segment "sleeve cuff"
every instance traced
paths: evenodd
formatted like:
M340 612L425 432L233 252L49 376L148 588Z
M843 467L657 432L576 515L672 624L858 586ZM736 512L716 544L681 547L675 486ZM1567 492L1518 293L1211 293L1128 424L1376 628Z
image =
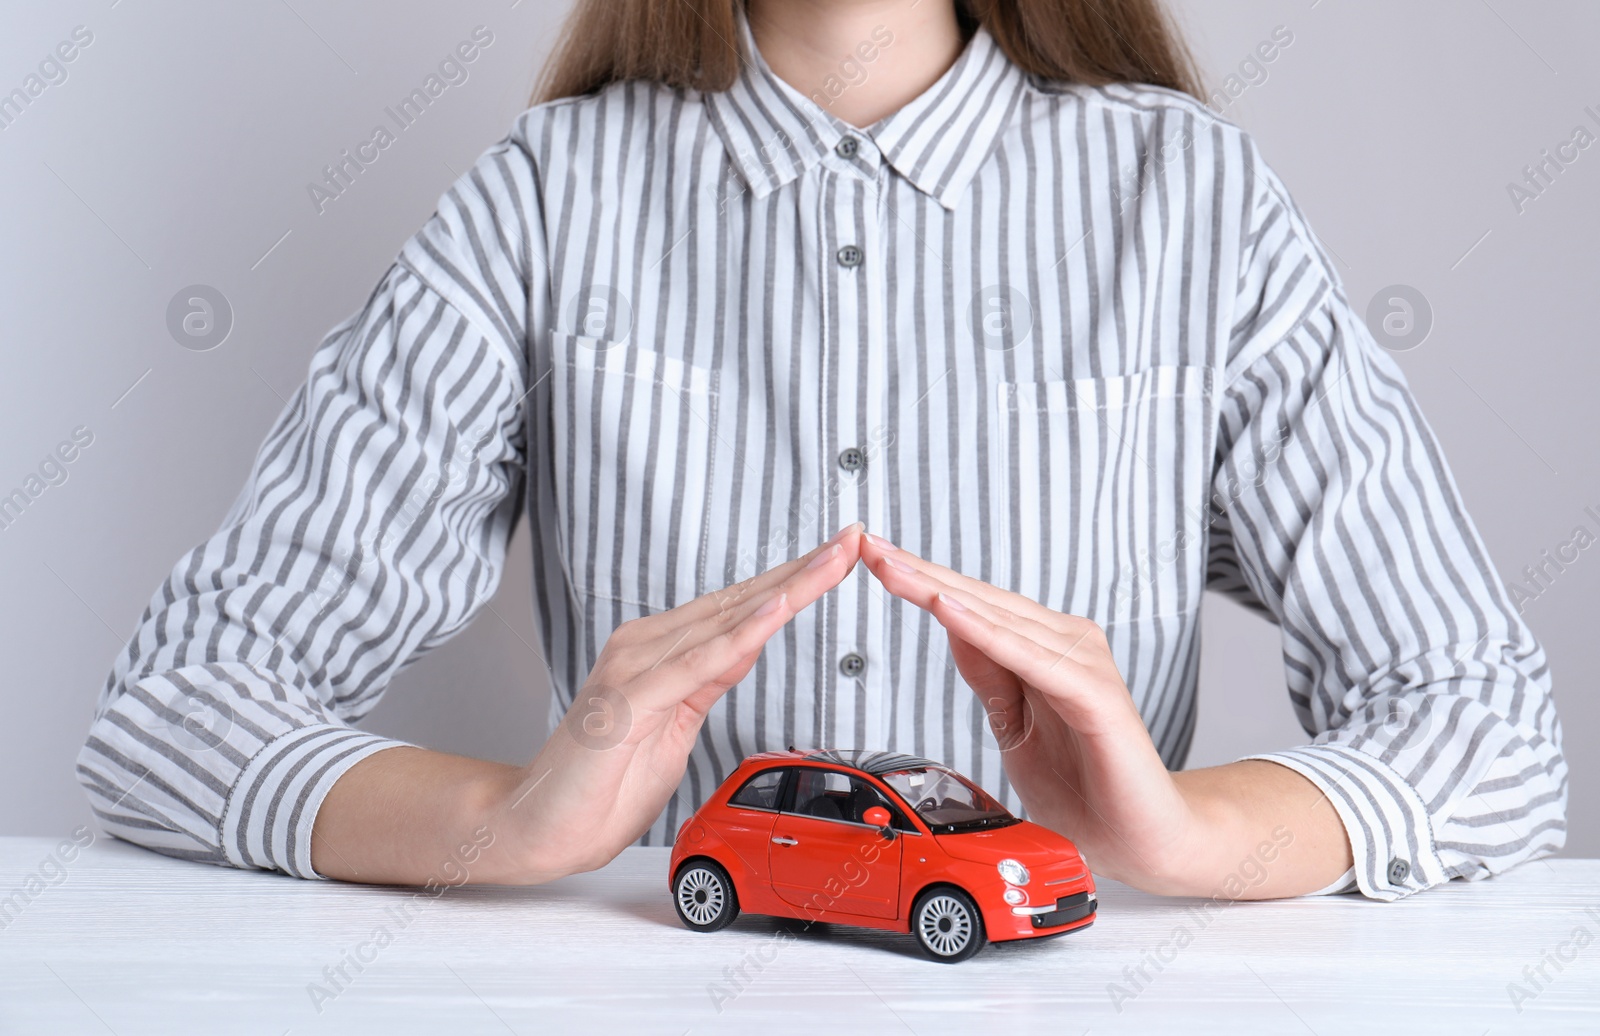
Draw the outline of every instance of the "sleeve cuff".
M1359 891L1368 898L1390 902L1449 880L1436 848L1431 819L1418 792L1390 766L1367 754L1339 744L1320 744L1246 757L1274 762L1292 769L1315 784L1332 804L1348 835L1354 859L1353 877ZM1349 887L1349 875L1318 894Z
M276 869L300 878L321 878L311 864L311 835L319 807L336 781L354 765L377 752L406 743L334 724L318 723L289 730L262 747L246 765L229 792L221 824L222 850L233 866Z
M1342 894L1357 891L1357 886L1354 866L1345 870L1341 876L1323 888L1306 894L1308 896L1321 896Z

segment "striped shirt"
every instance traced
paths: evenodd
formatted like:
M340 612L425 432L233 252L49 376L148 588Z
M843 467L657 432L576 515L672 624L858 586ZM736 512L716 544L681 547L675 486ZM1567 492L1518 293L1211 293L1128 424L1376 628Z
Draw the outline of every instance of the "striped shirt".
M531 525L538 622L554 688L552 720L565 712L612 629L801 554L853 520L925 557L1101 626L1166 765L1181 768L1194 733L1202 590L1242 599L1281 626L1289 698L1311 743L1268 755L1323 789L1349 832L1356 867L1328 889L1391 900L1454 878L1481 878L1564 845L1567 775L1544 654L1509 602L1400 371L1355 314L1327 254L1250 137L1186 95L1136 84L1089 87L1029 77L981 30L938 84L869 130L853 129L770 73L744 28L747 68L729 91L702 95L635 81L532 109L451 188L360 309L326 336L219 531L175 566L110 675L77 770L107 831L175 856L312 877L310 835L319 804L341 773L395 741L355 729L398 669L461 629L493 592L516 521ZM941 626L858 572L774 637L750 675L710 712L679 791L643 840L661 845L746 754L790 745L882 748L942 759L1018 808L980 705L954 668Z

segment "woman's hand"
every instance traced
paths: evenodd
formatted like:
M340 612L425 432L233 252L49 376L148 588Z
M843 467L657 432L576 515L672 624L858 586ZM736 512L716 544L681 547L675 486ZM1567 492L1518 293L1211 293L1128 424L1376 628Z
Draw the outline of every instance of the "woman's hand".
M1070 837L1082 850L1096 873L1157 894L1259 899L1306 894L1331 884L1352 865L1352 851L1341 820L1319 788L1293 770L1265 760L1248 760L1175 774L1165 768L1117 667L1102 629L1087 619L1058 613L1032 601L911 555L878 537L862 535L861 559L891 593L930 612L946 630L955 665L984 705L1003 754L1003 766L1033 820Z
M1193 885L1194 853L1204 826L1157 751L1113 659L1104 632L1092 621L1050 610L1030 600L914 556L876 536L862 536L861 558L889 592L931 613L946 630L954 662L967 684L979 695L1001 749L1005 770L1032 819L1069 837L1083 850L1097 873L1152 892L1184 893Z
M842 581L860 558L860 524L850 526L813 552L726 589L709 594L668 611L626 622L613 632L570 710L534 760L505 787L489 826L511 836L504 850L514 856L527 882L538 882L602 866L643 834L675 793L701 726L713 704L749 672L767 641L795 615Z

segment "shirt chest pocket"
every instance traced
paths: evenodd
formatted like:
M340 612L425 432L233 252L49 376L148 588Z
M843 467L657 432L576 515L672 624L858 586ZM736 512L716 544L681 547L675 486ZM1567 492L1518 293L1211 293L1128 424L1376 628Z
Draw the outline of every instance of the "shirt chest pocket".
M999 384L996 410L1003 471L999 486L997 526L1002 530L1001 571L1018 592L1064 612L1087 616L1104 625L1191 614L1199 605L1203 582L1215 416L1212 370L1193 366L1160 366L1120 377Z
M717 404L714 372L651 350L558 333L552 339L553 464L565 556L572 585L580 595L610 599L657 611L674 607L705 592L706 551Z

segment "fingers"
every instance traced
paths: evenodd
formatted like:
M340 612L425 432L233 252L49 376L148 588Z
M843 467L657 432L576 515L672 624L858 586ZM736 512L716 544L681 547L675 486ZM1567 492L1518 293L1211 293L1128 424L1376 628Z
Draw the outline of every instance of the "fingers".
M823 590L830 589L846 576L859 558L860 535L864 528L862 523L857 522L840 530L826 542L809 552L723 590L710 593L699 599L685 615L688 620L697 621L711 615L722 616L742 608L747 612L782 590L801 573L814 570L813 566L825 554L830 554L836 559L845 559L845 563L829 569L837 578Z
M779 591L779 587L802 571L819 556L836 546L843 548L843 556L849 559L848 564L842 566L834 585L843 579L859 557L860 535L864 527L859 521L838 531L833 537L813 550L731 586L708 593L681 606L648 618L645 623L657 628L654 632L664 636L669 633L675 638L683 629L733 612L739 615L747 614Z
M1080 647L1094 648L1093 634L1099 629L1090 621L1050 610L1021 596L957 574L948 569L929 562L914 566L915 556L898 549L883 550L884 541L864 536L868 551L876 551L878 556L865 555L869 566L888 591L938 616L937 598L944 593L994 626L1008 629L1057 653L1058 659L1065 661ZM1089 650L1080 653L1087 659Z
M863 536L863 558L889 591L929 611L947 631L958 668L973 689L995 694L998 700L984 702L992 715L996 706L1009 715L1013 687L995 672L996 667L1008 671L1059 705L1080 706L1090 704L1101 681L1086 678L1114 665L1101 628L1090 620L1055 612L1025 598L963 576L898 549L877 537Z
M852 570L858 558L853 530L845 530L852 535L846 542L834 541L799 559L803 564L797 569L791 563L781 567L788 574L781 581L744 594L715 613L684 617L688 625L662 631L655 640L655 646L670 658L734 628L779 594L786 594L793 614L802 611L840 583Z
M684 613L677 628L664 630L633 656L636 662L647 666L640 679L651 697L670 704L687 699L703 688L719 696L747 673L771 636L795 615L845 579L858 559L859 525L848 527L830 542L800 558L774 569L759 588L739 595L737 601L708 614L702 609Z
M770 597L779 593L787 593L795 613L803 610L848 576L859 559L861 524L857 523L842 530L832 539L815 550L774 570L772 579L754 587L737 601L725 604L715 617L725 626L730 627L753 612Z
M900 585L913 592L922 591L919 596L906 598L924 609L930 607L933 592L946 589L962 591L999 609L1058 628L1090 623L1086 619L1055 611L1018 594L1009 592L922 558L875 535L863 533L861 537L862 559L886 587L901 596L890 583L892 573L910 571L923 575L934 582L899 581Z
M989 727L1002 751L1009 751L1025 740L1032 727L1031 715L1022 686L1015 674L973 645L953 633L948 636L952 660L984 710Z
M750 615L718 634L694 644L672 649L632 681L637 688L638 703L644 707L662 709L690 700L705 708L747 673L769 639L793 617L795 610L787 593L780 592L759 605Z
M1064 678L1078 670L1078 664L1071 659L1071 646L1064 649L1007 625L998 623L984 613L989 610L983 603L964 595L959 600L956 593L939 592L929 610L947 630L1017 676L1021 680L1051 696L1070 697L1073 681Z

